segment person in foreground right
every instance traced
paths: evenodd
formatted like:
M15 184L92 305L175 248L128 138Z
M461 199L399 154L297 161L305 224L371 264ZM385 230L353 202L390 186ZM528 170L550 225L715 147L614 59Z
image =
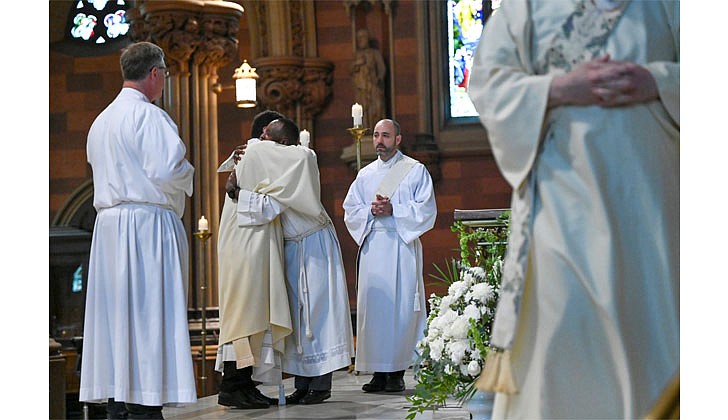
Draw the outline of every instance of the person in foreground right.
M491 348L477 387L497 391L493 418L643 418L679 371L679 1L584 1L564 2L512 0L503 3L486 25L475 57L468 91L487 133L500 171L513 188L511 230L498 307L490 344Z

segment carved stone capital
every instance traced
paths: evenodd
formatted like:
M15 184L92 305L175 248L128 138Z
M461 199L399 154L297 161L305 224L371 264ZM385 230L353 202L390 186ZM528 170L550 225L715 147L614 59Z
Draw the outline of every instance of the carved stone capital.
M147 41L150 39L149 29L138 8L130 8L126 14L126 19L130 22L129 32L130 40L131 38L134 42Z
M303 95L301 101L304 118L313 118L321 112L328 103L332 93L333 72L334 66L332 62L318 58L307 58L304 60L303 83Z
M212 68L218 68L223 66L237 58L238 50L238 45L237 34L239 30L239 22L237 17L218 14L203 14L200 19L201 35L201 41L194 58L196 63Z
M226 1L179 0L171 1L160 0L144 2L137 8L130 9L127 16L130 22L131 37L135 42L142 41L153 42L163 48L172 74L187 68L190 59L207 69L221 67L237 57L239 19L244 11L239 4Z
M258 85L258 96L260 101L269 108L288 115L294 115L296 104L303 96L303 78L304 70L303 66L304 60L299 57L263 57L253 60L252 64L259 76Z

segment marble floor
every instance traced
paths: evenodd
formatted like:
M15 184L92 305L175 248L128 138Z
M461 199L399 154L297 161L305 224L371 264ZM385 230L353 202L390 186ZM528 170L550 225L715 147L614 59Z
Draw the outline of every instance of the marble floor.
M366 419L377 420L406 419L410 405L405 396L412 395L415 383L410 369L405 374L406 391L398 393L364 393L360 387L371 379L371 375L365 374L358 375L344 371L334 371L332 397L321 404L308 406L304 405L274 406L268 409L248 410L231 409L217 404L217 395L202 398L195 404L179 408L164 407L163 414L166 419L336 419ZM459 406L455 400L447 406L433 411L427 411L415 419L469 419L470 415L464 408ZM279 386L262 386L258 388L265 394L272 397L279 395ZM294 391L293 378L284 379L285 395Z

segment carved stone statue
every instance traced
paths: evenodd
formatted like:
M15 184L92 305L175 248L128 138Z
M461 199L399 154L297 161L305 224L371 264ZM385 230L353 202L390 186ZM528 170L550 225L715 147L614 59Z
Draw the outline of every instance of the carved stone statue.
M369 47L369 34L367 29L359 29L356 34L357 48L352 66L352 79L355 90L355 101L364 107L363 120L364 127L373 128L377 121L386 117L384 86L384 80L386 73L386 67L381 53L377 49Z

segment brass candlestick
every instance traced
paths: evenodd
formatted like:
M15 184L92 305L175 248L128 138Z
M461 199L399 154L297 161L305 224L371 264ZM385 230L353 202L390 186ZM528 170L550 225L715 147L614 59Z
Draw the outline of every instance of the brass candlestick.
M357 173L361 168L361 139L363 135L367 134L370 129L358 125L351 128L347 128L347 130L354 138L356 143L357 163Z
M206 333L206 269L205 271L206 251L207 241L212 235L209 230L201 230L193 234L201 241L201 284L200 288L201 296L201 315L202 319L201 330L202 349L201 372L200 380L201 380L202 395L204 396L206 392L206 340L207 342Z

